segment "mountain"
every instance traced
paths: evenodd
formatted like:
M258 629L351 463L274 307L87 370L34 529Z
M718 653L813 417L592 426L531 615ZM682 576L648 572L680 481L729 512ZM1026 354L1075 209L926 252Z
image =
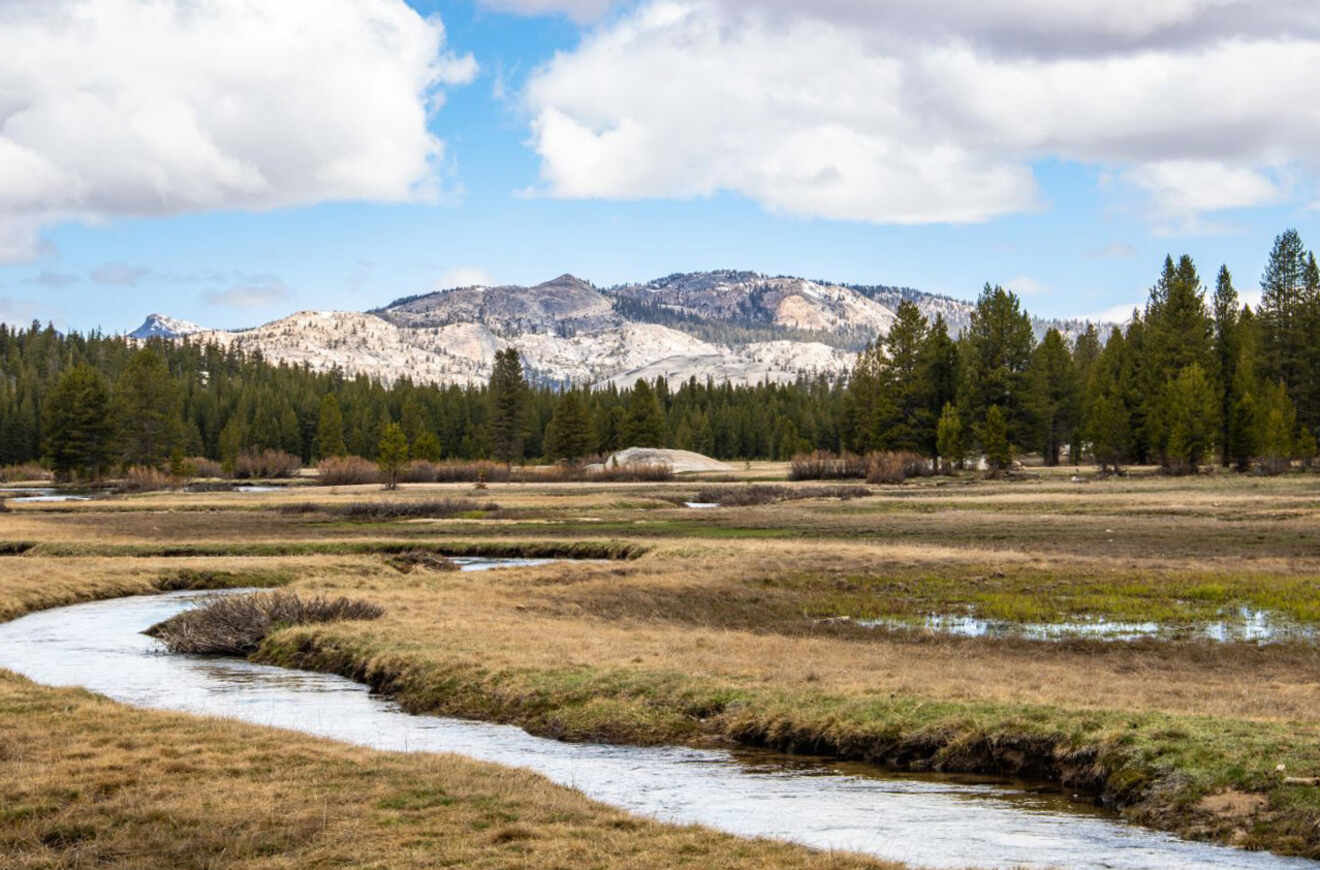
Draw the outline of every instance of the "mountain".
M154 314L130 336L210 342L261 354L271 360L393 381L405 377L424 383L480 383L489 378L496 352L511 345L520 351L531 380L559 384L629 384L639 377L681 380L693 377L738 383L794 380L801 376L848 372L860 348L890 328L900 301L913 301L930 320L942 315L954 335L968 325L973 304L908 288L850 285L742 271L717 271L674 274L645 283L602 288L569 274L534 286L459 287L406 297L369 312L303 311L247 331L218 331ZM1082 322L1035 321L1038 335L1053 325L1073 334L1086 327Z
M136 329L128 334L128 337L137 339L160 338L172 339L203 332L205 328L194 323L157 313L153 313L147 316L144 322Z

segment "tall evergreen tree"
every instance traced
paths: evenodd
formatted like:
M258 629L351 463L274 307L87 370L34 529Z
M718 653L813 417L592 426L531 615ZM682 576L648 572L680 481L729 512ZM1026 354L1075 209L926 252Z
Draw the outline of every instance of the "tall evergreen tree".
M1164 398L1165 407L1164 416L1169 434L1164 453L1166 468L1196 472L1198 466L1213 446L1216 433L1219 429L1218 416L1219 410L1215 392L1203 369L1195 363L1182 370L1178 376L1166 386Z
M1030 318L1022 309L1017 295L1000 287L987 284L979 298L963 340L965 352L962 357L962 384L958 406L974 420L985 420L991 406L997 406L1004 417L1010 443L1023 443L1029 433L1031 421L1029 402L1030 386L1029 370L1034 339Z
M153 347L146 347L133 354L117 383L115 401L125 464L162 468L181 440L180 389L171 375L163 357Z
M985 452L987 465L993 470L1006 470L1012 465L1013 451L1009 436L1006 417L997 405L993 405L988 409L986 417L980 428L980 441Z
M575 390L568 390L560 396L546 431L546 455L552 459L576 463L591 451L594 439L591 431L590 420L580 394Z
M347 451L343 435L344 424L342 414L336 397L328 392L321 401L318 418L315 453L320 458L344 456Z
M1032 388L1031 405L1036 441L1048 466L1058 466L1063 446L1070 443L1081 414L1081 398L1076 369L1063 336L1057 329L1050 329L1033 353L1031 367Z
M386 483L386 487L391 490L397 489L401 471L408 462L409 448L407 437L400 425L391 421L383 425L381 439L377 451L378 457L377 462Z
M1233 443L1232 432L1233 411L1237 401L1236 388L1238 383L1236 375L1240 341L1239 333L1241 313L1237 293L1233 285L1231 275L1225 264L1219 271L1212 305L1213 323L1213 351L1216 370L1215 377L1219 399L1221 424L1219 438L1221 464L1226 467L1231 463Z
M528 386L524 378L520 356L517 350L510 348L496 353L494 368L489 386L490 406L490 435L495 458L507 465L523 460L527 424Z
M112 464L116 455L115 427L111 412L111 398L109 386L104 377L90 366L83 364L67 369L56 383L45 404L46 420L45 430L46 450L52 469L61 477L80 476L92 479L100 477Z
M658 398L648 381L639 378L634 385L625 416L622 422L621 438L626 447L663 447L665 439L665 418Z

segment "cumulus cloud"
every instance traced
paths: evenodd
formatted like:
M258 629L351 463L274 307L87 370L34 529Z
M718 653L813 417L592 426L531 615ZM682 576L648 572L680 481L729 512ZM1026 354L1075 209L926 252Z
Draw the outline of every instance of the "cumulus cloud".
M215 290L204 293L202 298L205 303L212 306L239 309L253 309L264 308L292 301L293 295L289 288L278 277L271 275L253 275L245 278L242 282L223 290Z
M482 5L494 10L525 15L563 14L577 21L590 21L601 17L613 4L613 0L481 0Z
M437 283L438 287L442 289L476 286L494 286L495 280L485 269L471 266L458 266L451 269L441 276Z
M531 76L523 96L541 166L540 194L564 197L695 197L728 190L791 214L886 223L973 222L1041 207L1031 164L1050 158L1096 167L1142 200L1153 222L1190 226L1203 214L1287 201L1315 169L1313 155L1320 152L1320 116L1301 108L1320 99L1313 71L1320 63L1320 6L1290 0L1269 4L1224 0L951 0L933 17L925 0L823 0L809 4L779 0L648 0L597 25L572 51L559 53Z
M101 265L91 272L91 278L98 283L115 285L134 286L152 274L152 270L148 267L119 262L110 262Z
M1135 257L1138 253L1135 247L1127 243L1119 242L1115 242L1085 251L1085 256L1092 259L1130 259Z
M1049 290L1048 286L1037 280L1028 276L1018 276L1002 284L1007 289L1021 296L1045 295Z
M44 270L31 278L27 279L25 283L42 287L48 289L59 289L73 285L81 280L78 275L70 273L64 273L48 270Z
M0 3L0 261L33 256L43 227L62 220L98 221L123 216L155 216L216 209L263 209L333 200L406 201L434 197L440 188L445 144L427 129L428 112L441 102L443 86L470 83L477 73L475 60L446 51L444 30L439 18L422 18L401 0L286 0L261 5L244 0L157 0L12 0Z

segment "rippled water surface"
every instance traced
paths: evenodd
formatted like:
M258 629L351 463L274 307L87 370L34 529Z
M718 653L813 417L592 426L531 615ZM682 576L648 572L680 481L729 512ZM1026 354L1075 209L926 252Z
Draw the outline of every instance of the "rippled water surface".
M643 748L563 743L531 736L513 727L403 713L390 701L370 695L365 687L342 678L228 660L166 655L140 631L193 605L202 595L185 592L92 603L37 613L0 626L0 665L48 685L80 685L131 705L232 717L385 750L455 752L476 759L529 768L595 798L637 813L668 821L700 823L742 835L775 837L825 848L850 850L931 867L1210 868L1316 868L1316 863L1195 843L1121 824L1110 816L1010 785L945 778L882 775L862 765L834 765L770 755L678 748Z

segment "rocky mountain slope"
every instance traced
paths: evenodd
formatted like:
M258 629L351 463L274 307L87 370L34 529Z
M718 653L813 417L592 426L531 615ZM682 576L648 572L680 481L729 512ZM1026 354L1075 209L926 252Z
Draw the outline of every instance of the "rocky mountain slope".
M488 379L498 349L517 347L532 378L551 383L627 384L639 377L696 378L743 383L847 372L860 346L889 330L899 302L909 298L931 319L941 315L955 334L968 324L972 304L905 288L842 285L799 278L725 270L671 275L650 282L602 289L568 274L536 286L462 287L409 297L369 312L304 311L247 331L213 330L154 314L130 337L183 339L260 352L268 359L394 381L405 376L422 383L479 383ZM1074 332L1083 324L1037 323L1039 333L1056 324Z

